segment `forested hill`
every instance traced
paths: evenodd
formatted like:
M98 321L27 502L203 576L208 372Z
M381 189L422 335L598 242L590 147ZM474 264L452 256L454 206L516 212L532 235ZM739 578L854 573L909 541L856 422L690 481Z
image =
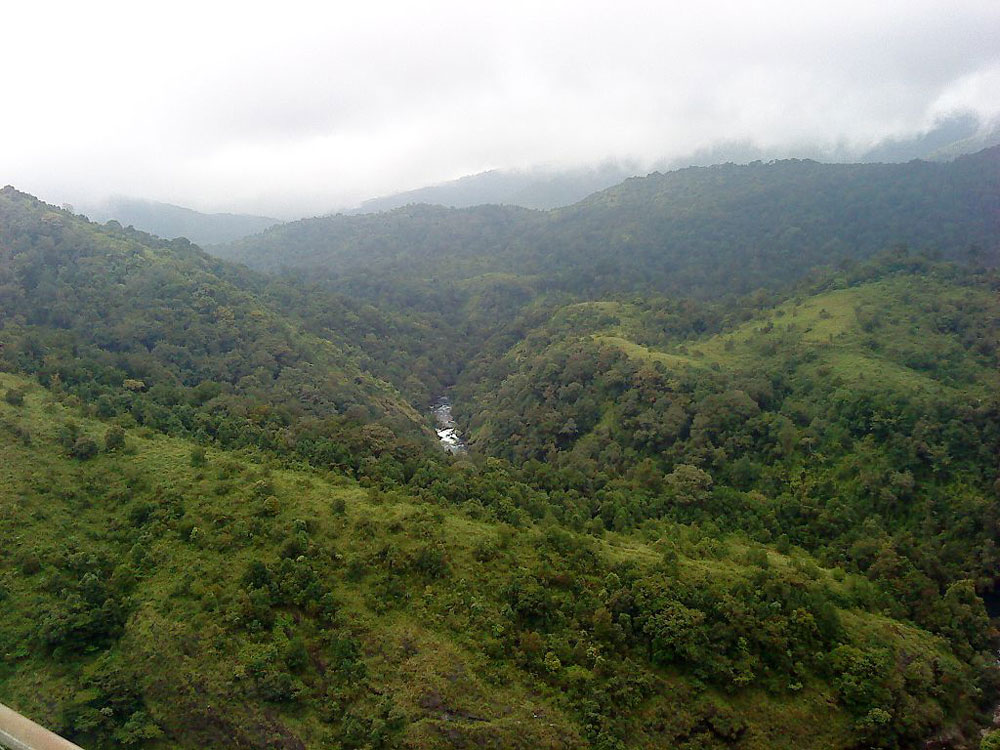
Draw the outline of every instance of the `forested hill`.
M904 164L870 164L840 165L797 160L697 168L629 180L552 215L548 236L538 238L537 251L521 255L522 262L548 268L573 260L579 278L601 286L608 274L627 288L651 279L657 284L711 293L724 289L743 292L802 275L814 267L864 259L889 246L904 244L950 258L963 258L975 245L996 261L1000 247L1000 147L945 164L917 161Z
M390 385L361 370L357 353L345 336L321 338L304 332L268 298L275 294L260 276L212 258L185 240L165 241L115 224L97 225L8 187L0 191L0 359L5 367L33 374L47 385L91 401L102 414L130 413L143 425L221 439L228 445L272 443L292 421L304 418L386 422L402 433L417 433L424 421Z
M995 263L1000 245L1000 146L944 163L838 165L796 160L687 169L629 180L564 209L542 212L486 206L460 210L415 206L375 215L310 219L284 225L214 250L220 255L261 269L305 268L344 278L358 272L383 272L409 278L465 278L490 271L543 276L550 285L585 294L641 289L674 290L709 295L724 292L743 292L797 278L815 267L866 258L889 246L904 244L949 258L964 258L972 253Z
M545 213L511 206L483 206L455 209L419 204L399 208L386 213L312 218L282 225L231 244L213 246L210 250L221 257L245 263L254 268L273 271L289 268L324 269L336 274L374 268L404 274L416 270L423 276L434 275L436 269L447 275L454 275L454 263L461 263L466 275L497 269L499 252L508 252L517 239L532 227L544 224Z

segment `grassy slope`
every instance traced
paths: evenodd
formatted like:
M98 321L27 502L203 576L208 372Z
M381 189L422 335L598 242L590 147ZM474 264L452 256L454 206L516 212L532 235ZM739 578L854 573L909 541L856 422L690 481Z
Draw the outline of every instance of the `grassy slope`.
M636 361L657 362L674 372L714 370L752 376L784 368L792 388L802 387L807 396L817 382L832 392L840 389L924 397L975 400L1000 390L1000 372L971 345L960 345L962 337L974 334L946 328L956 310L973 311L970 316L983 321L1000 320L1000 299L985 285L964 286L928 275L900 274L861 284L788 299L780 305L759 310L753 318L714 335L692 339L667 339L651 324L642 306L626 301L606 300L568 304L505 353L509 381L525 375L525 367L551 347L558 347L574 337L617 348ZM483 411L483 419L465 431L471 445L489 445L496 432L492 416L492 407ZM605 401L597 428L610 428L617 419L613 403Z
M112 665L137 681L146 698L146 709L165 734L144 744L149 747L247 746L318 747L342 737L347 715L377 716L387 700L408 718L400 740L413 747L441 747L468 742L510 747L576 747L585 744L560 689L488 651L505 624L499 592L515 570L541 564L539 528L512 530L400 497L376 497L345 478L262 465L254 456L208 451L204 467L190 466L191 444L146 432L129 432L127 451L82 462L64 457L55 440L60 425L70 418L98 440L107 428L56 402L47 391L8 374L0 374L0 391L16 385L29 389L25 406L0 405L0 484L4 489L0 535L0 587L7 599L0 627L0 693L5 703L62 732L66 706L95 696L87 678L107 669L100 653L47 653L33 637L39 620L65 596L51 583L74 552L132 562L139 573L124 634L110 649ZM658 672L656 694L635 712L632 747L661 745L669 737L683 736L705 702L735 711L748 725L739 748L822 748L846 746L850 741L849 720L836 706L831 685L813 684L798 693L770 696L757 689L727 696L700 688L677 672ZM280 607L275 627L250 632L234 624L244 571L252 560L274 563L288 535L308 526L309 549L297 564L313 564L337 603L334 621L325 631L294 607ZM254 668L294 635L304 638L310 659L294 677L303 697L287 703L267 703L248 688ZM403 606L385 601L378 584L392 564L386 549L413 552L430 539L444 544L451 575L426 581L408 575ZM911 641L937 651L933 638L909 626L858 612L841 612L846 626L862 640ZM682 556L679 575L692 581L740 574L741 542L732 539L725 554ZM660 558L655 539L614 535L596 544L604 564L628 559L648 567ZM346 639L359 642L366 676L338 672L336 644ZM478 541L504 539L498 558L480 563L472 555ZM279 499L275 516L261 516L260 482ZM148 520L136 522L135 507L153 504ZM793 561L771 552L772 564L790 568ZM26 574L25 559L39 560L39 571ZM30 446L17 438L17 430L31 430ZM345 502L343 515L330 510L335 498ZM833 588L841 585L821 571ZM341 705L331 699L333 685Z
M961 357L977 374L972 382L955 383L944 374L937 375L907 366L904 362L906 350L954 350L947 334L936 329L934 316L926 307L928 303L974 301L996 308L996 301L983 289L965 289L918 277L899 277L845 289L835 290L797 300L791 300L730 331L703 340L683 342L667 351L653 349L632 341L634 325L628 305L602 302L602 312L618 315L619 325L594 334L596 340L619 347L633 358L659 361L670 367L720 367L747 371L758 365L762 356L762 344L769 342L794 343L816 355L804 366L814 373L841 380L844 384L875 384L912 391L937 392L966 388L976 393L1000 385L996 371L977 365L970 356ZM877 338L882 344L871 345Z

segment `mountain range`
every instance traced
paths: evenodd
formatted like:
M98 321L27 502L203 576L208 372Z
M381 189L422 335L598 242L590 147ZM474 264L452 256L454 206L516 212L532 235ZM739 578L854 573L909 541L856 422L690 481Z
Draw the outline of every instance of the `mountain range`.
M361 283L375 271L407 280L466 279L497 273L544 280L545 286L592 294L640 289L717 295L721 292L746 293L779 279L792 280L814 268L863 259L893 244L905 244L952 258L981 252L994 262L1000 228L1000 146L943 163L829 165L803 160L693 168L631 179L567 207L543 212L508 206L483 206L460 209L415 205L377 214L324 217L291 222L212 250L221 257L265 270L295 269Z
M784 155L749 143L725 143L702 149L685 157L658 160L646 167L629 160L609 160L598 165L566 168L540 166L527 169L496 169L437 184L366 200L356 207L340 211L348 215L384 212L414 204L426 204L457 208L491 204L546 210L570 205L632 177L641 176L653 171L668 172L692 166L709 166L724 163L742 164L779 159ZM262 231L281 222L273 218L236 214L208 214L161 202L118 196L99 202L81 203L77 208L97 222L112 220L168 239L184 237L199 245L225 244ZM981 122L974 114L959 113L940 120L926 132L908 137L887 138L866 149L804 147L798 156L823 162L900 163L916 159L942 162L1000 144L1000 125Z

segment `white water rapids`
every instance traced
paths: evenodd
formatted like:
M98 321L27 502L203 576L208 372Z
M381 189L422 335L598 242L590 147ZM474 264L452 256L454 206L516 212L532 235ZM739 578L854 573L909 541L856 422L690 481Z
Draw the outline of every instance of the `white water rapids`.
M452 454L458 454L467 452L467 446L457 430L456 424L452 416L451 402L446 396L442 396L436 403L432 409L435 418L437 435L445 451Z

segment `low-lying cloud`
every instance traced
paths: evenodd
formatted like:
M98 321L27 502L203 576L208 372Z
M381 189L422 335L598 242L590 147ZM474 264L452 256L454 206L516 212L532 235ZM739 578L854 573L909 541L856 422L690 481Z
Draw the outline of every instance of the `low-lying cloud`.
M485 9L466 2L335 4L288 2L279 4L174 2L153 10L134 2L21 4L7 9L0 37L5 53L4 115L0 120L0 179L51 200L85 201L111 194L135 195L210 210L234 210L290 217L326 211L371 197L491 168L580 165L615 158L650 164L729 142L751 143L767 152L857 154L882 140L922 133L953 112L971 112L987 123L1000 117L1000 3L989 1L803 2L578 2L508 2Z

